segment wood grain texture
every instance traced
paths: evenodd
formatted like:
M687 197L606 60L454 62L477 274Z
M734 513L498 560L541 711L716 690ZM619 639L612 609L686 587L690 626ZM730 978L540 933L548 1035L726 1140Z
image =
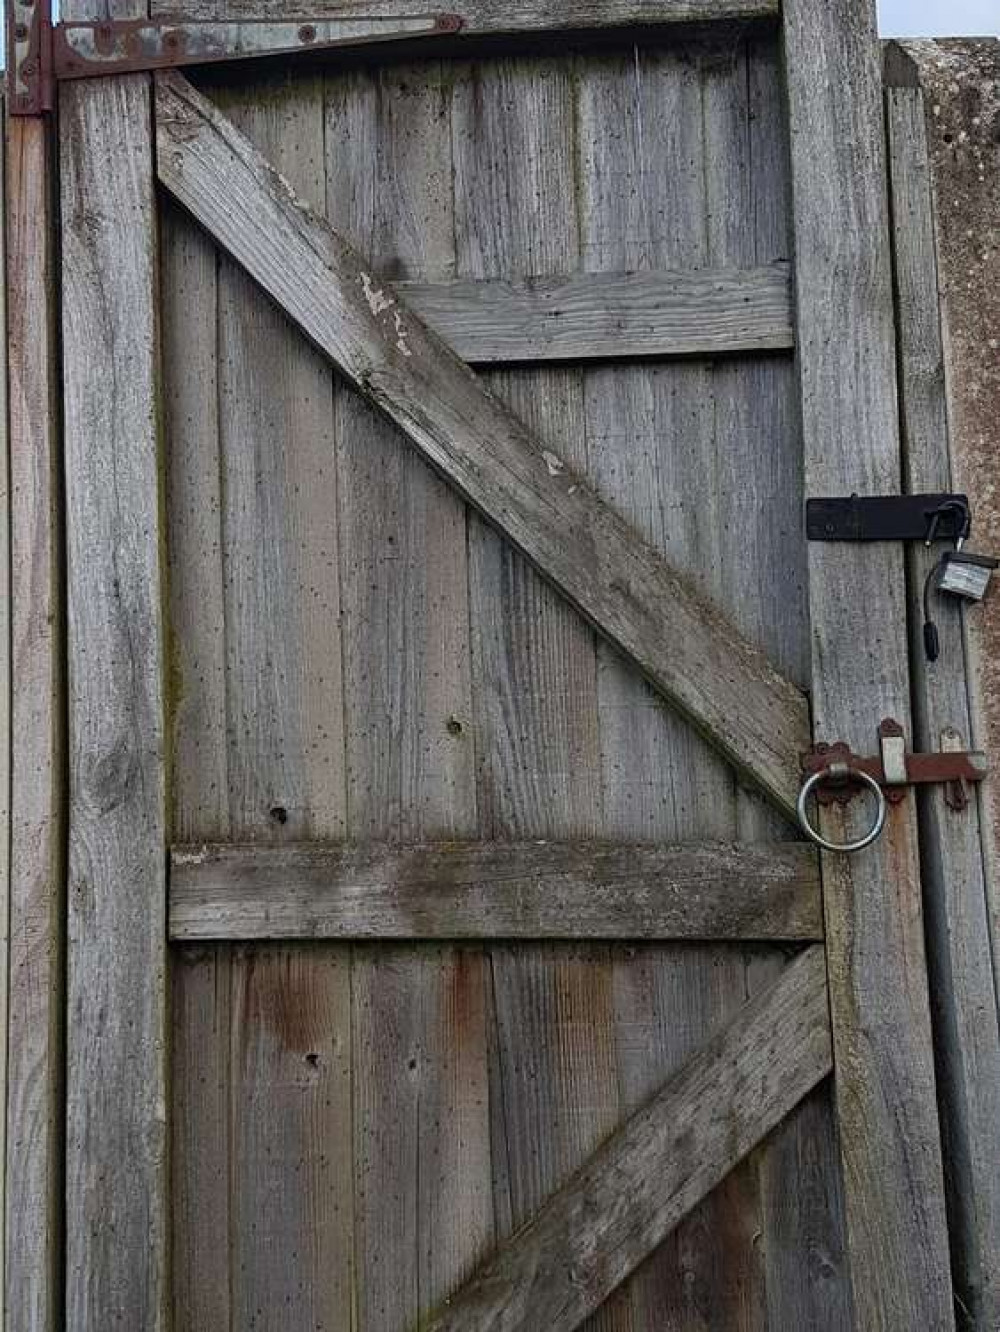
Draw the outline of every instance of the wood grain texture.
M823 866L829 976L837 1070L836 1082L855 1316L865 1329L953 1326L952 1303L926 973L916 827L912 801L895 808L881 842L858 857L826 857ZM785 0L784 33L792 145L800 375L808 494L893 493L901 483L880 64L873 6L866 0ZM817 738L870 747L880 719L891 716L910 726L904 569L898 548L812 545L809 560L814 725ZM828 832L841 841L843 821L831 812L826 818Z
M640 662L644 670L719 748L784 809L793 806L806 712L802 696L683 578L677 575L559 456L543 448L477 381L470 371L392 297L340 237L304 206L239 133L181 78L159 76L157 124L160 178L308 334L460 489L486 511L530 558L609 636Z
M469 597L480 834L497 838L596 835L600 825L599 741L594 637L589 627L500 535L469 512ZM521 943L518 947L495 945L489 950L491 1135L495 1242L526 1222L618 1122L620 1111L614 1076L612 968L609 949ZM464 278L489 279L572 272L579 260L574 158L574 82L571 62L534 56L461 67L455 83L452 107L457 272ZM545 366L489 373L487 384L558 455L580 466L587 460L579 368ZM616 1332L621 1325L617 1311L607 1307L594 1317L596 1332Z
M337 556L335 430L329 371L235 266L219 256L216 328L218 438L223 637L215 644L202 586L215 587L216 563L187 548L184 592L194 653L213 664L224 655L227 830L232 837L264 842L343 835L347 813L339 620L341 599ZM228 1155L229 1297L233 1326L337 1323L349 1301L354 1275L351 1193L350 958L338 949L326 953L276 947L214 954L219 994L219 1022L229 1022ZM278 74L256 87L255 97L220 93L239 125L314 204L322 204L325 183L323 81ZM203 792L192 814L206 827L213 819L215 757L209 750L189 798ZM182 726L191 736L194 718L183 717Z
M1000 1035L990 942L990 922L978 800L961 813L949 809L943 787L921 793L922 863L928 951L953 1264L959 1306L969 1328L985 1331L1000 1324L1000 1176L996 1169L996 1137L1000 1116ZM910 77L905 86L887 86L894 262L900 354L905 487L913 493L954 490L951 464L925 100L917 82L918 68L898 46L893 64L902 63ZM916 744L923 750L971 746L973 730L963 615L957 603L938 596L933 612L940 629L941 654L936 664L927 663L922 638L924 580L941 551L908 551L912 671L914 678Z
M10 449L11 439L8 380L11 356L8 319L7 218L17 197L7 193L7 109L5 96L0 99L0 325L7 333L8 345L0 362L0 551L0 751L0 1103L5 1111L0 1129L0 1324L0 1332L6 1327L7 1249L7 1175L9 1008L10 991L11 845L11 771L13 758L11 649L12 625Z
M538 843L444 844L395 848L390 846L174 847L171 857L169 930L173 940L317 938L642 938L818 940L822 935L818 872L812 848L796 844L682 846L676 847L575 843Z
M51 1332L57 1327L60 1285L62 1064L64 857L64 771L58 527L56 307L54 301L52 141L43 122L12 117L7 126L5 215L7 251L7 371L9 375L9 440L10 637L10 787L9 863L7 1029L5 1306L9 1326Z
M233 1286L230 1273L232 1208L230 1187L232 1111L231 1095L232 949L176 948L171 956L171 1071L170 1104L171 1150L171 1212L173 1315L175 1332L195 1332L196 1328L229 1328Z
M764 267L697 272L585 273L547 278L456 280L440 283L401 283L398 290L407 304L463 359L473 364L676 356L790 349L794 345L790 271L787 263Z
M776 663L801 685L809 681L811 662L807 592L807 552L802 514L805 495L799 390L795 365L777 358L753 359L742 382L738 366L716 367L717 391L723 401L727 435L733 440L717 502L724 530L745 532L745 539L722 542L722 582L743 628L766 645ZM825 1332L846 1332L853 1324L833 1086L829 1083L810 1096L747 1163L757 1177L757 1226L768 1239L759 1246L767 1323L775 1328L822 1327ZM749 66L745 99L715 95L712 136L716 143L726 122L746 129L735 137L745 145L726 177L713 171L714 255L724 254L730 262L770 262L793 254L791 188L787 115L780 43L758 33L749 39ZM737 828L740 839L799 835L745 789L738 795ZM781 959L768 952L748 960L747 981L749 990L773 980ZM768 517L746 531L743 505L763 511ZM754 223L751 229L740 225L740 208L727 201L731 193Z
M165 799L161 593L155 296L156 276L149 87L140 77L71 90L61 101L63 324L69 656L70 829L67 1081L67 1322L82 1329L122 1324L162 1330L167 1318ZM108 1168L115 1161L129 1161L127 1172Z
M524 0L499 7L487 0L464 0L454 11L462 20L462 34L508 34L601 28L772 18L779 13L779 0L543 0L542 4ZM302 13L301 0L177 0L159 0L153 7L153 17L186 17L192 19L239 19L297 17ZM308 11L312 16L333 18L426 17L428 10L427 0L321 0Z
M821 949L811 949L791 965L774 986L748 1004L727 1028L693 1057L649 1103L616 1132L575 1178L548 1203L539 1215L500 1250L476 1277L430 1320L428 1332L459 1332L489 1326L507 1332L544 1326L557 1332L573 1330L720 1180L831 1070L831 1052L824 963Z
M222 473L219 450L218 265L215 247L178 207L161 205L160 312L164 348L163 369L170 685L171 833L177 838L230 835L229 806L222 531ZM230 1193L229 1189L231 968L230 950L175 950L171 963L171 1178L172 1274L175 1332L230 1325L231 1282L218 1279L230 1260Z
M748 169L748 129L736 113L748 94L748 52L743 42L707 41L677 49L639 49L589 59L579 67L582 216L585 263L599 270L703 269L731 258L719 241L717 215L752 246L758 224L741 186ZM704 593L748 620L758 635L768 577L728 567L734 544L756 570L761 527L745 510L738 544L728 534L729 506L744 503L748 476L784 471L769 493L770 512L776 515L788 504L798 443L776 415L758 437L745 423L768 417L771 401L755 394L737 429L725 429L716 405L727 380L721 366L697 361L682 365L598 367L586 373L586 423L592 473L602 491L650 541L701 583ZM732 773L608 646L601 645L599 671L602 783L608 834L662 840L735 836L743 800ZM636 1327L665 1320L678 1329L757 1327L764 1319L762 1247L752 1240L762 1230L753 1167L748 1162L734 1173L686 1219L631 1280L626 1291L628 1316ZM704 947L637 955L615 967L617 1062L624 1112L634 1108L747 996L745 956L730 949ZM780 622L791 640L799 632L794 599L784 598ZM718 471L743 461L742 481L730 491ZM732 367L738 383L755 376L755 362Z
M343 623L349 837L395 840L474 835L476 816L469 639L465 506L406 445L402 435L339 378L335 389ZM406 1332L474 1267L492 1236L485 962L481 949L357 947L353 963L353 1102L357 1280L354 1315L359 1332ZM454 273L454 235L446 71L434 64L346 72L327 81L327 208L332 223L375 263L412 280L437 281Z

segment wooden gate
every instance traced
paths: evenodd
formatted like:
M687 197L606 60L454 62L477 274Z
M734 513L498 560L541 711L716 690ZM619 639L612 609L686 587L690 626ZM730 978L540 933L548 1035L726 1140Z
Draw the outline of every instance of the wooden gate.
M61 84L58 115L70 752L64 1318L71 1329L604 1329L943 1329L953 1326L912 800L893 807L885 837L862 856L817 858L792 828L802 754L814 736L872 750L881 719L910 717L904 571L894 548L805 547L804 495L897 491L900 469L879 58L868 0L726 0L552 0L503 6L472 0L424 38L414 0L372 0L309 16L366 22L380 42L305 65L116 75ZM173 2L178 23L283 18L272 0ZM24 1272L16 1327L55 1327L60 1284ZM103 16L73 0L69 20Z

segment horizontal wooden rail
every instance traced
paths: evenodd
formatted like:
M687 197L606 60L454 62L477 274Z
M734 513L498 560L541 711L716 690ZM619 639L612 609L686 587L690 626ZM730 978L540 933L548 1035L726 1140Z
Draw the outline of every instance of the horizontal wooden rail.
M420 846L309 844L275 847L220 845L172 850L168 925L173 940L488 938L609 938L774 940L813 941L823 938L817 858L812 848L801 844L644 846L635 844L530 842L526 843L443 843Z
M791 964L772 987L749 1002L728 1027L693 1057L648 1104L619 1129L532 1221L512 1237L469 1283L423 1326L426 1332L573 1332L664 1239L677 1224L830 1072L832 1061L824 951L815 947Z
M663 356L707 355L786 350L794 346L791 273L788 263L748 269L707 269L702 271L581 274L519 282L495 280L461 280L433 283L399 283L402 298L465 360L477 364Z
M462 21L458 36L489 35L493 36L551 32L777 18L781 0L507 0L452 0L438 7L423 0L340 0L335 8L338 20L424 17L439 10ZM300 0L159 0L153 5L151 17L224 20L298 18L311 7Z

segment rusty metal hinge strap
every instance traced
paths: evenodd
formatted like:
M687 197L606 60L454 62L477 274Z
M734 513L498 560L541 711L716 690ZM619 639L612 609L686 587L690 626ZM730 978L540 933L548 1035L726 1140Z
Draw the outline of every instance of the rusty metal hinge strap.
M7 106L8 114L23 116L39 115L51 110L54 103L54 79L52 65L52 43L51 0L7 0L7 59L8 63Z
M56 82L183 66L290 55L455 34L463 28L463 18L450 12L411 16L314 19L191 22L128 20L51 24L49 0L10 0L9 45L11 56L11 114L36 115L52 109Z

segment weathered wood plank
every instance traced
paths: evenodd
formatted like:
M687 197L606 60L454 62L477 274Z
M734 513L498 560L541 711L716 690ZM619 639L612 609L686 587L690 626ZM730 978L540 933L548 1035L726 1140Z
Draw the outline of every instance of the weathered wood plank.
M487 1326L505 1332L542 1327L558 1332L573 1330L717 1183L831 1070L831 1052L823 949L813 948L791 964L775 985L754 999L595 1154L586 1165L428 1324L428 1332L462 1332Z
M810 661L801 417L796 367L792 361L773 357L740 363L716 367L717 392L725 396L726 437L732 440L716 500L725 530L745 532L744 513L758 509L767 518L751 525L744 539L722 541L721 583L738 607L738 624L766 645L775 663L800 685L810 679ZM847 1332L852 1326L851 1296L846 1254L844 1209L832 1082L809 1096L746 1163L758 1176L758 1226L765 1239L754 1246L762 1265L766 1309L760 1321L773 1328L822 1328L824 1332ZM755 222L748 238L721 182L715 185L718 243L729 262L764 263L792 256L792 214L787 114L780 42L756 32L749 37L744 182L738 173L731 188ZM742 789L738 797L738 835L742 840L799 835L751 792ZM761 951L747 961L750 988L772 981L782 960L773 950Z
M953 1265L958 1298L969 1328L982 1332L1000 1326L1000 1173L997 1169L997 1135L1000 1122L1000 1034L990 941L991 928L978 803L974 796L964 812L950 810L943 787L921 792L922 864L930 973ZM953 490L948 420L924 94L918 85L918 66L898 45L887 63L887 110L900 361L905 486L912 493ZM971 746L973 731L962 610L946 598L937 598L933 612L940 628L941 656L935 665L927 662L922 637L924 581L941 549L909 551L911 659L915 690L915 740L925 750Z
M151 118L148 80L134 76L73 88L61 98L63 357L68 602L70 800L66 1175L66 1321L80 1330L116 1324L160 1331L167 1323L167 1238L165 788L157 396L156 293ZM115 1161L128 1161L127 1171L108 1168Z
M579 68L581 215L583 262L597 271L670 269L691 271L707 264L704 136L700 69L696 53L642 50L589 59ZM712 376L708 365L696 363L666 366L601 366L586 370L585 431L590 453L590 471L598 488L646 540L711 594L717 593L715 571L719 558L710 470L719 451L715 437ZM698 838L725 839L735 837L735 783L733 771L661 699L612 645L602 643L598 647L602 778L608 835L669 842Z
M855 1316L865 1329L954 1326L924 950L916 825L912 800L893 809L882 841L859 857L826 856L823 864L828 963L837 1069L836 1085ZM892 493L899 488L900 464L880 60L871 0L784 0L784 35L791 132L798 318L798 363L801 383L807 494ZM809 560L814 721L817 738L870 749L880 720L891 716L908 726L910 716L904 569L898 548L813 544ZM831 810L825 815L827 830L837 840L844 838L843 820Z
M799 844L662 846L542 842L448 843L424 846L238 846L174 847L170 863L170 936L177 941L313 938L638 938L818 940L822 938L818 869L811 847Z
M747 138L727 124L709 140L709 113L723 96L746 97L746 67L736 68L744 43L702 41L696 44L611 52L579 62L580 215L585 263L599 270L703 270L730 257L711 252L713 209L741 215L736 231L753 239L754 219L741 198L708 197L709 182L726 182ZM725 607L730 589L721 571L729 540L721 531L727 498L718 481L718 469L753 446L745 429L720 435L716 403L723 367L693 360L681 365L614 365L586 370L586 421L591 477L646 538L700 583L703 591ZM602 787L607 835L671 841L736 837L738 795L733 773L608 644L599 647ZM682 1223L618 1294L628 1302L627 1328L665 1323L679 1332L750 1324L762 1294L761 1246L750 1241L761 1228L754 1200L754 1173L748 1163L740 1167ZM615 961L616 1058L624 1115L636 1108L747 996L742 949L688 945ZM761 599L759 586L729 605L745 615ZM740 544L745 553L754 542L759 523L748 515ZM767 450L758 451L754 471L767 466ZM768 448L781 448L781 435L773 431ZM732 370L750 374L743 359Z
M233 1118L231 1111L232 1059L231 948L174 950L171 960L171 1074L170 1097L171 1147L171 1242L173 1305L173 1332L200 1332L201 1328L229 1328L233 1290L229 1274L233 1246L230 1179Z
M59 1320L61 1203L61 1041L62 1013L64 825L59 569L56 318L53 240L54 203L50 133L43 121L12 117L7 126L6 182L7 366L9 377L9 432L10 650L10 771L9 880L7 1024L5 1308L9 1326L54 1332Z
M524 33L740 20L777 17L780 0L540 0L519 0L501 7L488 0L463 0L449 11L462 19L461 35L481 34L508 35ZM154 16L225 19L298 17L302 12L302 0L160 0L153 6ZM310 16L335 18L426 17L429 7L426 0L320 0L309 7Z
M170 652L171 836L182 840L210 836L224 841L230 834L225 673L225 605L222 544L222 476L219 453L218 256L209 238L179 207L166 201L161 212L160 314L163 337L163 387ZM189 949L173 954L171 969L171 1167L173 1332L230 1326L231 1282L219 1279L230 1263L230 1093L231 949Z
M600 830L599 736L593 631L527 561L476 513L469 512L469 597L480 836L491 838L595 836ZM610 949L594 946L571 947L523 942L519 946L495 944L488 950L491 1049L490 1100L495 1244L526 1222L621 1119L614 1065ZM461 66L452 98L456 268L463 277L488 280L574 272L579 261L572 61L535 55ZM586 464L587 440L582 408L582 373L577 366L537 366L489 373L485 383L557 454L578 467ZM624 1332L616 1311L605 1306L590 1332Z
M349 836L396 840L475 835L476 801L470 667L465 506L409 447L400 433L339 378L335 386ZM353 950L353 1116L357 1278L353 1317L358 1332L404 1332L471 1270L491 1241L486 1017L487 966L480 948L381 946ZM413 280L439 281L453 273L454 249L450 124L446 113L449 73L436 63L331 73L326 87L327 215L365 253Z
M355 1270L350 1180L351 1102L351 958L346 951L259 946L233 956L230 1016L231 1080L229 1162L230 1223L229 1246L233 1328L342 1326L349 1319ZM221 1004L217 1015L225 1020L228 1008Z
M682 356L790 349L794 344L790 266L786 263L768 266L683 272L657 271L579 274L522 279L460 279L439 283L401 282L397 287L404 300L464 361L479 363L612 359L647 356Z
M266 842L344 835L347 813L339 617L342 609L337 558L335 432L329 370L235 265L219 255L217 336L218 411L226 716L228 826L233 837ZM351 966L346 951L273 947L233 951L228 969L220 952L215 957L219 983L231 985L218 999L218 1019L229 1023L229 1291L232 1325L339 1325L350 1302L354 1278L352 1188L350 1032ZM325 191L323 79L276 73L272 80L222 94L241 128L313 204L321 207ZM190 552L185 566L192 646L210 664L218 659L207 611L217 599L215 564ZM214 813L208 750L201 766L197 818L209 826ZM183 718L190 739L194 718Z
M18 198L7 190L7 109L5 96L0 95L0 324L8 338L0 364L0 792L0 1104L3 1108L3 1122L0 1126L0 1332L6 1327L8 1273L6 1257L8 1245L7 1224L8 1055L10 1047L9 1014L10 993L11 843L11 775L13 758L11 649L12 645L11 506L11 434L8 382L12 354L9 342L11 328L8 324L7 219L14 211ZM42 214L40 220L47 226L48 219ZM51 346L51 335L45 343Z
M557 454L545 449L480 385L473 374L380 284L342 239L303 205L244 138L178 75L158 76L158 158L160 178L362 391L403 428L424 454L494 521L604 632L637 660L648 675L733 762L785 809L792 809L798 784L797 756L803 746L807 715L803 698L729 622L630 529Z

